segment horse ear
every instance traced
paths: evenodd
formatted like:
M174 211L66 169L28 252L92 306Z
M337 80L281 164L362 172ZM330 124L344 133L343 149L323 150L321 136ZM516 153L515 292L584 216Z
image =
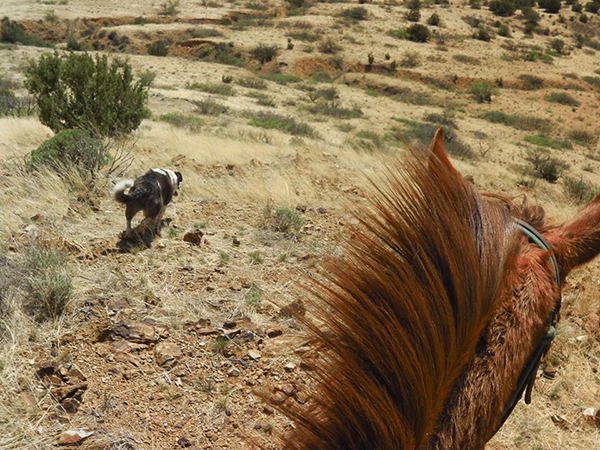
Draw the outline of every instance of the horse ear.
M432 168L434 159L438 161L452 173L456 176L460 178L460 175L452 165L446 154L444 147L444 135L443 128L439 127L436 131L429 148L430 151L429 156L429 167Z
M574 218L564 224L553 232L548 235L548 240L556 255L559 263L561 274L561 278L564 278L571 270L592 260L600 253L600 193L576 214Z

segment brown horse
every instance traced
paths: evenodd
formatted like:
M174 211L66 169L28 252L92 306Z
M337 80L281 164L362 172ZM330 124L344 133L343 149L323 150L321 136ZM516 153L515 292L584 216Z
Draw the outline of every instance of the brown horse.
M547 225L542 208L525 203L519 206L499 196L482 196L453 168L443 149L442 129L435 134L428 157L413 156L388 175L386 187L378 188L369 208L357 214L363 229L349 240L344 257L327 265L327 281L314 285L316 315L323 326L308 325L324 349L314 371L318 389L306 409L283 409L297 427L284 439L286 449L388 450L393 449L481 449L498 430L527 387L527 397L556 322L560 303L560 281L574 268L591 260L600 250L600 195L582 209L571 221L559 227Z

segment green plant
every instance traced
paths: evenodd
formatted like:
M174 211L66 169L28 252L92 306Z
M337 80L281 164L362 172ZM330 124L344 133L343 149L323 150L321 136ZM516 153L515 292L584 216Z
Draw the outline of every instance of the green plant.
M227 264L229 263L231 259L230 255L224 252L220 252L219 256L219 260L221 264Z
M538 118L530 116L516 115L510 115L505 113L494 111L490 111L483 114L479 117L492 123L500 123L514 128L519 130L530 131L539 131L546 132L550 130L552 126L552 122L547 119Z
M53 10L51 11L47 11L44 17L45 20L51 23L54 23L58 21L59 19L55 12Z
M58 318L66 309L72 296L73 290L72 281L67 269L67 258L65 253L59 250L33 245L26 251L26 260L27 274L25 282L27 297L24 309L40 322Z
M255 305L259 303L262 297L262 293L261 289L254 285L245 293L244 297L245 303L249 305ZM262 264L262 259L260 259L260 262L251 262L254 264ZM254 251L251 255L254 253L259 253Z
M302 81L302 78L294 75L285 74L277 73L267 74L260 75L261 78L267 80L276 82L278 84L285 85L289 83L294 83Z
M167 15L171 16L175 15L179 13L180 0L167 0L166 2L161 5L161 10L159 11L159 15Z
M419 21L421 17L420 11L421 5L420 0L410 0L408 4L409 11L406 13L405 17L408 21L413 22L419 22Z
M597 136L587 131L583 130L574 130L568 133L568 137L573 140L577 144L583 146L590 147L596 144L598 140Z
M587 12L590 12L596 14L600 11L600 1L596 0L594 0L587 3L586 2L585 8Z
M100 140L93 138L87 130L75 129L71 130L63 130L59 132L51 138L45 141L38 147L31 152L29 164L33 169L42 166L49 166L59 169L71 165L79 169L82 175L88 176L92 180L102 168L107 165L110 159L109 150L109 146Z
M198 56L202 60L226 65L237 66L244 66L244 61L240 52L235 50L233 43L218 42L211 46L208 46L201 49Z
M303 224L302 216L293 208L277 208L272 214L271 218L273 229L276 231L284 233L294 233L299 231Z
M484 102L491 103L492 99L492 96L496 93L496 89L490 84L486 82L477 82L472 85L470 89L470 93L476 98L478 102L482 103Z
M403 57L400 61L400 65L403 67L412 68L417 67L421 64L419 52L414 52L408 51L404 53Z
M552 13L550 14L558 13L561 8L561 0L539 0L538 3L541 8L544 8L545 12Z
M362 21L367 19L368 14L367 10L363 7L355 7L353 8L349 8L341 11L339 16L348 19L358 21Z
M461 54L455 54L457 55L453 55L453 59L457 61L462 62L467 64L478 65L482 62L477 58L472 56Z
M70 34L68 34L66 42L66 46L67 50L74 51L81 51L85 50L87 46L83 44L76 39L74 35Z
M581 78L587 83L596 86L600 87L600 77L590 76L585 76Z
M0 76L0 116L23 117L31 115L35 113L35 103L34 99L28 96L24 97L19 97L13 92L17 85L11 81Z
M322 41L319 45L319 50L321 53L328 54L334 54L338 52L342 49L337 43L330 38L325 39L327 40Z
M269 62L277 55L279 48L275 45L267 45L261 43L250 51L251 55L262 64Z
M250 263L254 265L264 263L264 260L261 255L259 251L252 251L254 252L250 252L249 255Z
M168 50L166 44L163 40L158 40L148 45L147 50L148 54L154 56L165 56L168 54Z
M565 43L562 39L555 38L550 42L550 46L552 50L553 50L560 55L564 54L565 48Z
M541 20L541 16L534 9L530 7L526 7L522 9L522 12L523 18L526 24L533 24L531 25L537 26Z
M204 124L203 120L194 116L177 113L168 113L160 116L160 120L169 123L174 126L181 128L187 129L193 132L199 131Z
M546 147L556 149L560 149L566 146L565 144L543 135L535 135L533 136L527 136L523 139L526 141L542 147Z
M475 39L487 42L491 41L493 37L491 32L487 29L483 27L479 27L471 36Z
M499 28L498 29L498 35L502 36L503 37L511 37L511 31L508 25L506 24L501 24Z
M571 95L567 93L563 92L553 92L544 98L545 101L576 107L580 106L580 102Z
M109 64L107 56L98 56L94 58L86 53L82 54L71 53L65 59L56 53L42 55L38 61L32 61L26 72L26 86L37 102L39 119L44 124L56 132L66 129L85 128L95 135L109 136L126 134L138 128L142 120L150 115L146 106L150 81L145 77L135 82L130 64L116 60Z
M517 8L514 3L510 0L492 0L489 4L490 11L491 11L496 15L505 17L512 16L515 12Z
M19 44L30 46L47 47L50 45L42 40L28 34L21 25L16 22L11 20L7 17L4 17L1 22L0 33L0 42Z
M235 90L231 85L227 84L198 83L197 82L193 83L188 83L186 86L187 89L197 90L199 91L217 95L226 96L232 96L236 94Z
M267 83L261 79L257 78L241 78L236 81L240 86L252 89L265 90L267 89Z
M276 129L292 135L312 136L315 132L310 125L297 121L291 117L282 116L277 114L264 112L260 112L258 113L252 114L248 123L249 125L266 129Z
M569 166L564 162L550 155L547 150L541 149L536 149L528 152L526 159L532 165L531 170L533 176L543 179L551 183L556 182L560 176Z
M434 13L428 18L427 23L428 25L435 26L440 26L441 24L441 19L438 13Z
M199 101L194 101L193 103L196 107L196 112L200 114L212 116L217 116L228 113L229 109L228 107L214 100L210 99Z
M564 180L564 188L568 196L574 201L579 204L583 204L587 203L600 193L600 187L596 186L580 177L579 179L573 178L565 175Z
M522 89L527 90L538 90L544 88L544 79L534 75L526 74L522 74L517 77L523 82Z
M307 110L313 114L317 114L322 115L333 117L340 119L352 119L361 117L363 114L359 108L355 108L351 109L340 107L339 102L340 101L334 100L332 101L322 102L306 107Z
M425 25L417 24L412 24L406 31L407 39L415 42L419 42L423 43L428 41L431 36L429 29Z

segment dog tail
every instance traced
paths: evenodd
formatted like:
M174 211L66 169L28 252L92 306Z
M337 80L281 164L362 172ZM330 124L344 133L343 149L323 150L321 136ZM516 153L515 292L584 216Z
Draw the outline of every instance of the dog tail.
M120 203L127 203L129 200L129 196L123 192L134 185L134 180L122 180L115 185L113 189L113 194L116 201Z

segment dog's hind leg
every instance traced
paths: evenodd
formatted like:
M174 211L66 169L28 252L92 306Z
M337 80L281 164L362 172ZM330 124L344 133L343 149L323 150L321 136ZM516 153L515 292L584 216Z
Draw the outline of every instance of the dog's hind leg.
M131 225L133 217L134 217L137 212L137 210L130 204L128 204L126 208L126 216L127 226L126 231L128 234L131 233L132 229Z

